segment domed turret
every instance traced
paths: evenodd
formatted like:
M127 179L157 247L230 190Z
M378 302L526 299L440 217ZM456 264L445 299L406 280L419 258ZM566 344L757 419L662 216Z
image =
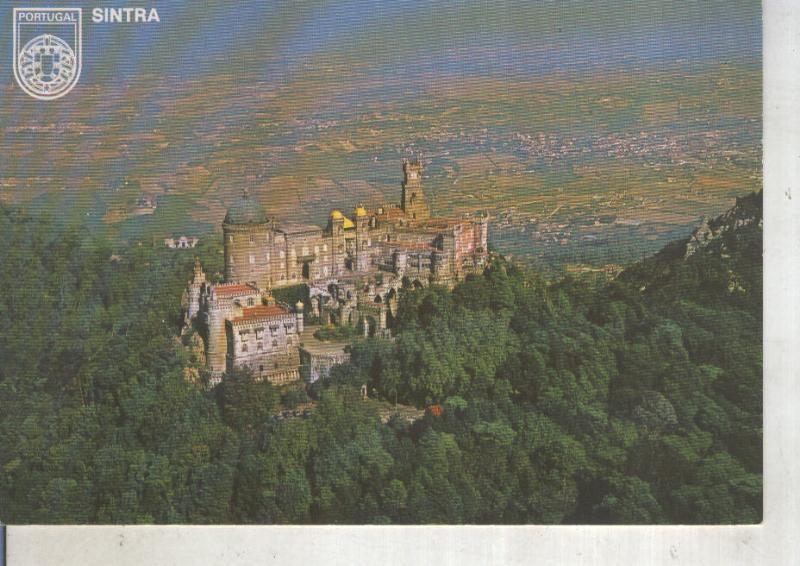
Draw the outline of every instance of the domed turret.
M329 216L329 227L338 222L343 222L343 229L349 229L354 227L354 223L339 210L333 210Z
M365 208L363 206L359 205L355 210L355 216L358 217L363 217L367 216L367 212Z
M242 194L231 206L228 210L224 220L224 224L258 224L268 222L267 213L257 199L251 197L247 189L245 189Z

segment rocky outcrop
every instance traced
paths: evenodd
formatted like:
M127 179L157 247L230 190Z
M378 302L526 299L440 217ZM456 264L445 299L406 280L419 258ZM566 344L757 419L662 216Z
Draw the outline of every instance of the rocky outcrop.
M655 255L627 267L615 280L637 292L659 297L666 302L685 299L690 296L711 302L729 300L756 308L762 292L763 272L762 268L763 216L762 196L760 192L737 198L735 206L722 215L712 219L704 218L688 238L667 245Z
M690 237L686 245L686 250L684 255L684 259L688 258L696 253L698 249L706 246L717 237L717 236L710 226L708 217L703 217L701 224L695 230Z
M729 252L729 239L747 227L756 224L759 231L763 229L763 217L760 203L761 197L759 193L736 199L736 205L724 214L712 220L704 216L701 223L694 231L686 243L685 248L684 259L688 259L700 250L711 247L723 257Z

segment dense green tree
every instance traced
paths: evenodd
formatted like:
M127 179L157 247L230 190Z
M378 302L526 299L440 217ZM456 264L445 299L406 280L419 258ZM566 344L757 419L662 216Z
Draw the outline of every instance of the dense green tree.
M335 368L332 377L309 388L313 410L305 417L277 419L278 402L290 407L309 400L303 391L280 391L243 370L230 371L215 388L204 387L205 372L179 332L182 321L180 296L192 271L193 257L136 242L113 246L83 229L0 207L0 433L0 520L9 523L178 523L739 523L760 521L762 509L762 344L760 195L751 195L710 225L715 236L695 249L680 241L629 267L613 281L575 276L552 282L496 256L483 274L470 276L452 290L436 286L402 289L391 338L355 339L349 362ZM382 408L403 402L427 411L412 423L397 415L382 423L375 409L375 391ZM222 266L219 244L205 243L197 250L214 280ZM365 383L373 400L363 402L358 390Z
M237 430L256 429L267 421L278 401L278 395L270 381L255 378L248 368L235 367L230 371L226 372L216 389L217 397L222 417L228 425Z

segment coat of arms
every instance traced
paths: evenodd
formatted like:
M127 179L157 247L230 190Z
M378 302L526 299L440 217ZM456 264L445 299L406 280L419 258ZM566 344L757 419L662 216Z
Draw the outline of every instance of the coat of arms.
M13 22L13 63L15 78L22 89L32 97L42 100L53 100L66 95L76 84L80 75L82 58L81 23L81 8L15 8Z

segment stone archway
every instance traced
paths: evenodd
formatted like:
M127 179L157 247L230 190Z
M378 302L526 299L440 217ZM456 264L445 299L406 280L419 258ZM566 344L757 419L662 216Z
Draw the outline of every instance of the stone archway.
M414 290L424 289L424 284L418 277L414 277L404 276L401 281L401 285L403 289Z
M371 315L364 315L361 320L361 326L360 330L365 338L374 337L378 333L379 329L379 325L378 321L374 316L370 314Z
M399 306L399 294L395 288L392 288L386 293L384 301L386 313L386 324L387 328L393 329Z

